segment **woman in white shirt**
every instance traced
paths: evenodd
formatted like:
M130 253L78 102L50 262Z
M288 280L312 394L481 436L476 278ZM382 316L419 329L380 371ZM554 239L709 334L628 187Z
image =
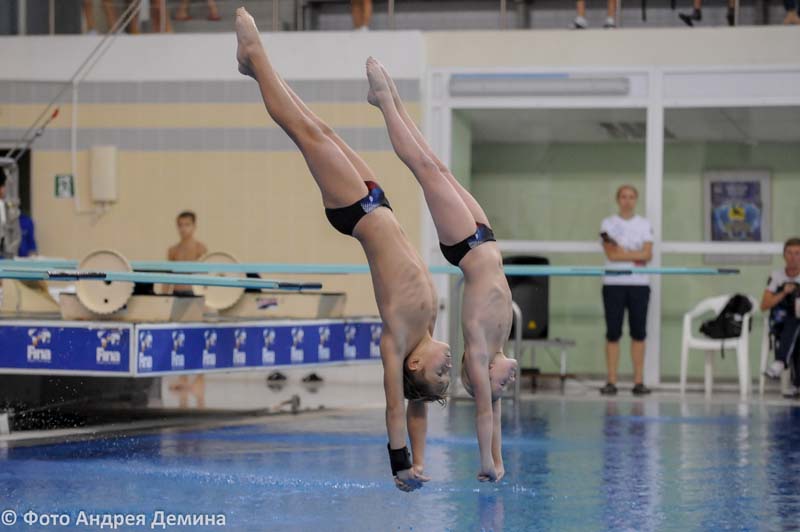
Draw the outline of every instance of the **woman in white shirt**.
M602 395L613 395L617 393L617 373L619 358L619 341L621 337L624 314L627 308L631 340L631 355L634 372L634 386L631 392L635 395L643 395L651 392L643 383L643 374L647 313L650 291L648 275L632 274L603 277L603 298L607 331L606 335L607 383L601 390ZM634 213L639 192L631 185L623 185L617 190L616 199L620 213L604 219L601 225L601 234L608 267L632 268L645 265L652 259L653 232L649 221Z

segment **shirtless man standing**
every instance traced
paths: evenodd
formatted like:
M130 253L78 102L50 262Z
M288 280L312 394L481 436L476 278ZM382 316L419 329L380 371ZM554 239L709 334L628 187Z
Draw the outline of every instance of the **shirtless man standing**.
M449 383L450 357L449 346L432 338L437 309L437 297L429 271L401 228L383 191L374 180L375 176L363 160L328 126L310 111L275 71L263 46L254 20L244 8L239 8L236 15L237 57L240 72L257 80L268 114L289 136L300 150L320 190L327 217L333 227L360 242L368 260L377 304L382 321L381 356L383 364L389 454L392 472L398 488L405 491L416 489L428 478L423 475L425 439L427 424L427 401L443 401ZM406 428L411 442L413 463L406 446ZM403 397L409 399L407 411Z
M195 238L196 224L196 214L191 211L183 211L177 217L176 222L180 240L177 244L169 248L167 255L168 261L197 261L206 254L208 250L204 244ZM172 288L171 292L175 294L180 294L185 293L192 294L192 286L176 286Z
M177 216L176 221L180 241L168 249L167 257L168 261L197 261L206 254L208 250L204 244L195 238L196 226L196 214L191 211L183 211ZM204 375L198 374L190 385L188 376L180 376L168 387L173 391L180 391L193 390L198 398L198 406L200 406L201 398L204 391ZM192 287L187 285L164 285L164 293L176 295L194 295Z
M421 186L439 236L441 250L448 261L462 270L465 282L461 317L465 343L462 383L476 401L476 426L480 451L479 481L498 481L504 474L501 446L501 398L504 388L516 379L517 362L503 355L503 347L509 336L513 317L511 293L503 269L502 258L486 215L475 199L458 182L449 170L436 156L406 111L393 82L383 66L373 58L367 60L367 74L370 86L368 101L382 111L391 141L397 154L413 173Z

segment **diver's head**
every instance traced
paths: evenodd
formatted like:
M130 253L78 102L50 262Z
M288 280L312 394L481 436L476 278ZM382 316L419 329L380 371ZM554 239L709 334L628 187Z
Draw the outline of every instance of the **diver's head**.
M509 385L514 383L517 377L518 367L517 361L511 358L506 357L503 352L497 352L489 363L489 378L492 402L501 398L504 392ZM474 397L473 387L468 372L466 371L465 356L462 359L461 381L465 389L470 395Z
M403 365L404 383L404 394L406 399L414 401L437 402L444 404L446 400L446 394L450 381L450 371L452 363L449 345L426 336L406 358Z

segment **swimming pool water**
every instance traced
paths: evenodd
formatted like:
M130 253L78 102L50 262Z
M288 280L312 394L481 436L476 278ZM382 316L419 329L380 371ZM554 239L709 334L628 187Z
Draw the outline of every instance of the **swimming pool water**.
M478 464L472 403L463 401L431 409L425 471L434 479L422 489L408 495L397 490L390 479L382 410L329 412L267 419L256 424L184 432L168 431L153 434L79 442L0 449L0 511L70 514L73 524L78 512L148 514L147 526L121 529L150 530L151 517L157 509L176 514L225 514L226 530L267 531L318 531L737 530L800 530L800 407L648 401L590 401L535 399L504 404L504 453L507 476L498 484L479 483L475 478ZM6 530L35 530L19 522ZM203 528L176 527L168 529L198 530Z

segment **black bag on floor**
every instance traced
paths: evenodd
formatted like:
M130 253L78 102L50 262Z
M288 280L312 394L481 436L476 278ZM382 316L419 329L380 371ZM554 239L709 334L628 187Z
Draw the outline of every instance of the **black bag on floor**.
M727 302L718 315L714 318L703 322L700 327L700 332L710 339L729 339L741 337L744 315L752 310L752 304L749 298L745 295L739 294L734 294ZM752 328L752 320L749 327Z

